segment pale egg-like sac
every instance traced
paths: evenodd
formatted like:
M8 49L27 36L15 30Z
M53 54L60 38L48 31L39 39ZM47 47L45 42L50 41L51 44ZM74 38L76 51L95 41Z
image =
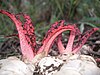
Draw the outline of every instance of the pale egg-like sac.
M8 57L10 58L0 60L0 75L33 75L33 71L32 66L30 69L30 66L26 64L22 61L16 57Z
M75 54L75 55L70 56L64 64L59 71L52 75L100 75L100 68L98 68L96 63L94 59L90 56L84 55Z
M98 67L97 66L96 62L93 57L86 55L74 54L74 55L70 53L69 54L63 53L65 54L61 54L60 56L53 57L55 56L50 56L42 58L37 65L37 67L33 74L34 75L100 75L100 68Z
M63 54L65 55L58 56L54 57L56 56L50 56L44 57L42 58L41 56L41 60L39 59L38 63L34 65L34 61L32 64L32 62L28 62L26 63L19 59L15 57L8 57L10 58L0 60L0 75L100 75L100 68L98 68L95 59L90 56L84 55L74 54L76 55L70 54ZM37 60L37 57L36 58Z
M56 72L59 71L63 64L63 61L55 57L47 56L49 57L46 57L42 58L38 64L38 69L37 74L40 75L52 75ZM34 72L34 74L35 74L35 73Z

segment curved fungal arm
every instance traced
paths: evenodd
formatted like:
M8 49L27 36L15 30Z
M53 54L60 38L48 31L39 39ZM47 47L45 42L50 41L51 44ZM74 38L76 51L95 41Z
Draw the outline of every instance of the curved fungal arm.
M100 29L98 28L91 28L93 29L89 30L86 32L85 33L79 40L78 44L73 48L73 53L74 53L78 52L81 48L86 42L89 37L96 31Z
M18 31L20 42L22 53L24 58L30 60L32 60L34 57L34 48L31 48L35 46L35 39L34 32L34 28L31 21L30 17L27 15L23 14L25 21L25 23L23 24L20 19L20 17L19 19L20 15L16 15L8 12L4 10L0 10L0 13L7 15L15 24ZM34 41L34 46L31 46L32 42L31 44L31 41ZM29 39L32 38L33 38L33 40ZM28 31L29 29L30 31L31 32Z
M66 31L69 30L75 32L76 32L76 31L73 25L66 25L65 27L64 22L63 20L59 22L58 21L58 25L57 22L53 24L51 28L49 29L47 34L42 43L44 44L42 45L37 53L42 53L40 52L45 51L47 56L48 54L48 53L54 41L61 33ZM61 44L62 47L59 46L59 50L62 50L60 51L58 52L63 52L63 50L64 48L61 42L61 41L57 43ZM70 50L66 50L66 52L68 51ZM70 45L72 45L71 43ZM73 43L73 40L72 41ZM65 52L65 51L64 50L64 52ZM63 49L62 49L62 48L63 48Z

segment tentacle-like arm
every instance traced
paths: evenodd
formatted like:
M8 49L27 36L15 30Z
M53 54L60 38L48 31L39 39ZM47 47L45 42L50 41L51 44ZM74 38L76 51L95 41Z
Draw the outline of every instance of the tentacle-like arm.
M19 19L20 15L16 15L8 12L4 10L0 10L0 13L7 15L15 24L18 31L20 42L22 53L24 58L29 59L27 60L32 60L34 56L34 51L33 53L34 49L33 47L35 47L35 39L34 32L34 28L32 24L32 22L29 16L25 14L23 14L23 15L25 19L25 23L23 24L20 19L20 17Z
M98 28L91 28L93 29L89 30L86 32L85 33L79 40L78 44L73 48L73 53L74 53L78 52L81 48L86 42L89 37L96 31L100 29Z
M51 28L49 30L47 34L49 35L46 35L46 36L43 41L43 45L41 47L38 52L39 53L43 51L45 51L47 56L52 44L57 37L58 36L63 32L69 30L74 31L72 32L76 32L76 31L73 25L66 25L65 27L64 22L63 20L59 22L58 21L58 25L57 22L53 24ZM61 50L61 52L62 52L62 51Z

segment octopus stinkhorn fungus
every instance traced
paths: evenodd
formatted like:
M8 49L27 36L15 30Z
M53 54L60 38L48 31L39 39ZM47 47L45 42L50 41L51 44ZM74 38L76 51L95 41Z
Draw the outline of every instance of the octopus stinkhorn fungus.
M37 46L36 42L36 38L35 36L33 24L31 19L29 15L21 13L19 14L14 14L4 10L0 10L0 13L7 15L10 19L14 22L17 29L20 41L20 44L23 57L24 58L30 61L34 60L35 57L40 54L44 52L44 56L47 56L51 47L56 43L57 46L60 54L66 53L69 54L67 53L72 53L76 54L81 48L90 36L92 34L96 31L100 29L96 28L94 28L88 31L83 35L82 35L80 31L76 26L75 24L66 24L64 20L63 20L56 22L53 24L52 25L46 34L46 35L43 40L42 43L42 45L37 51L36 48L37 50L36 46ZM66 46L65 48L64 46L61 40L62 40L62 33L66 31L68 31L66 30L70 31L70 34L67 45ZM74 40L77 35L78 37L78 43L74 45L73 42L74 44ZM20 18L21 16L23 17L25 21L23 23ZM52 59L52 61L54 60L56 59ZM76 61L77 56L75 59ZM60 58L59 61L61 62L63 61L60 61ZM51 59L50 57L49 59ZM37 59L36 61L38 61ZM49 75L48 73L47 75Z
M22 53L24 58L27 58L28 60L32 60L36 54L38 54L44 51L46 52L46 55L48 55L48 53L51 47L51 45L53 45L55 39L58 38L57 43L59 52L61 53L66 52L72 52L74 53L78 51L82 46L90 36L93 33L98 30L99 30L98 28L94 28L86 32L85 35L81 36L81 32L80 31L76 26L74 23L74 25L68 24L66 24L64 20L58 21L60 22L55 22L48 31L42 42L42 46L37 50L37 53L35 48L36 46L36 37L35 37L33 24L31 19L30 16L29 16L26 14L21 13L19 14L15 14L8 12L4 10L0 10L0 13L7 15L15 24L18 31L20 42ZM66 47L65 49L61 41L61 36L60 36L64 31L68 31L66 30L70 30L70 35L68 43ZM79 37L78 39L79 41L76 46L73 46L74 39L77 34ZM21 23L20 16L23 16L25 20L24 24L22 21Z

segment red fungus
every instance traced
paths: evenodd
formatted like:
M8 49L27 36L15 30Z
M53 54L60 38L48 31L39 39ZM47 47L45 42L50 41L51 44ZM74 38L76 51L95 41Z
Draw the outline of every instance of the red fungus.
M65 21L63 20L56 22L53 24L52 25L50 29L48 31L42 42L42 46L36 51L38 52L35 52L36 48L35 49L36 45L36 40L34 32L34 28L31 20L29 16L25 14L16 14L18 15L10 13L4 10L0 10L0 13L7 15L15 24L18 31L20 42L22 53L24 58L26 58L31 61L34 58L35 54L38 54L44 51L46 52L46 55L48 55L48 53L51 47L54 43L55 39L57 39L57 43L59 52L61 53L65 52L69 53L67 52L75 53L79 51L82 46L90 36L93 33L98 30L98 28L94 28L89 31L86 32L85 35L81 36L83 35L81 34L79 29L77 28L75 24L73 25L69 24L65 24ZM70 31L70 35L67 46L66 45L66 49L63 45L62 40L61 42L62 37L62 33L68 30ZM73 43L76 35L80 36L78 37L79 39L78 44L74 46L74 44ZM24 24L22 21L21 23L20 16L23 16L25 20Z

